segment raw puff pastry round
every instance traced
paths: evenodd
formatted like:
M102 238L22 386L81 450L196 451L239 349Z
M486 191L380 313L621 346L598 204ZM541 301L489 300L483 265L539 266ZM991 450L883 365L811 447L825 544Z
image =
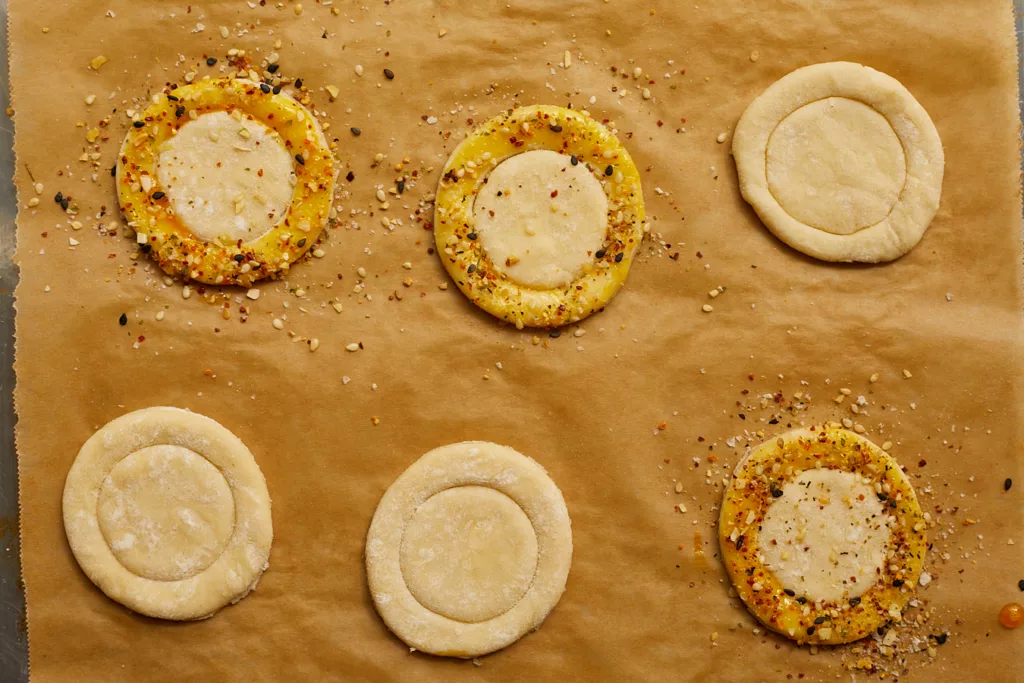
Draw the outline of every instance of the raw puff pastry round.
M67 476L63 499L63 517L69 544L82 570L107 596L142 614L163 619L190 620L208 617L226 604L239 600L252 590L267 567L272 539L271 503L263 475L248 449L235 435L208 417L171 407L155 407L129 413L106 424L83 445Z
M856 63L834 62L800 68L773 84L747 107L737 125L732 143L741 192L770 230L791 247L824 261L891 262L917 245L939 207L945 159L940 138L926 111L899 82L887 75Z
M639 174L627 151L608 129L584 113L555 106L533 105L503 113L476 129L456 149L446 164L435 200L435 243L443 264L462 292L480 308L519 327L554 327L578 321L603 308L624 284L635 252L644 235L644 208ZM537 216L548 222L556 213L565 219L558 229L571 234L575 226L585 229L583 240L570 246L576 254L561 255L553 260L551 272L539 273L535 263L531 274L515 259L522 254L508 253L508 240L497 245L498 263L478 227L473 212L478 201L493 201L497 191L486 192L489 177L503 161L523 153L543 150L560 155L565 173L578 173L582 167L603 189L606 200L601 210L607 221L594 241L591 226L584 226L575 214L570 217L567 209L589 202L583 213L590 213L589 187L577 187L578 192L537 196L538 182L529 183L523 193L546 203L525 207L519 204L518 190L507 200L518 217ZM524 180L537 167L549 167L551 157L536 156L531 166L522 168ZM567 243L561 235L546 247L549 251ZM539 234L534 239L539 242L552 236ZM530 224L522 224L522 231L530 230ZM507 220L496 214L498 223Z
M486 442L463 442L442 447L425 454L399 477L385 493L373 517L366 542L366 563L369 588L376 607L389 629L412 648L433 654L468 658L499 650L539 626L563 594L571 562L572 546L570 519L561 493L540 465L510 448Z
M137 234L138 244L169 274L212 284L237 284L247 286L260 279L286 271L316 242L329 217L337 167L316 117L290 96L261 90L261 84L241 79L208 79L153 96L155 101L137 119L144 125L128 129L115 170L121 212ZM288 176L265 179L262 168L249 168L258 145L282 147L290 158ZM168 151L180 129L208 124L217 139L182 146L168 161ZM274 216L269 231L262 230L242 238L231 224L239 218L254 219L261 209ZM209 113L221 118L225 113L238 118L236 129L224 130L203 118ZM222 239L215 225L207 225L210 214L228 213ZM259 153L269 167L281 169L280 150ZM192 216L204 222L193 231L182 216ZM164 187L161 183L176 174L179 180L175 187ZM260 186L275 184L274 192L260 191ZM188 173L211 175L199 182ZM282 216L278 205L288 197ZM227 204L228 211L218 210L217 204ZM162 163L174 165L171 169L158 168ZM278 187L289 184L282 197Z
M838 644L861 639L889 621L898 621L921 572L926 546L924 518L909 480L892 458L868 440L850 431L833 426L789 431L753 449L738 464L723 500L719 523L719 542L724 562L736 591L753 614L767 627L799 642ZM848 491L842 489L848 482L836 476L852 473L856 486Z

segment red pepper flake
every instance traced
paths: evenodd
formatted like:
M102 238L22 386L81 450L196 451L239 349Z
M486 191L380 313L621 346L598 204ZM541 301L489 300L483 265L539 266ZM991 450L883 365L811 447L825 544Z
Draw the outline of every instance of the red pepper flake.
M558 191L557 189L552 191L550 196L553 198L557 197L558 195Z

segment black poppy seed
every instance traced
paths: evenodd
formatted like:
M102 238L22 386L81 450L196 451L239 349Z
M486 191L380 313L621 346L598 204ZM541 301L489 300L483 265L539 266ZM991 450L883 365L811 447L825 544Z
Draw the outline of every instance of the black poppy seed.
M737 538L736 543L735 543L737 551L741 549L742 549L743 545L745 541L745 535L739 535Z
M549 127L552 132L560 133L563 129L561 125L553 125Z
M162 191L157 191L153 193L152 198L155 200L159 200L165 197L165 193Z
M615 255L614 261L617 263L621 262L623 259L623 253L619 253Z
M817 625L823 624L825 620L825 616L819 616L814 620L814 624Z
M54 201L59 204L63 202L63 196L61 192L57 192L54 198Z
M123 326L127 325L128 319L126 314L122 313L119 318L119 323L122 327Z
M296 154L294 158L295 158L296 162L300 164L300 165L304 165L305 161L301 154Z
M271 87L270 85L265 83L261 83L260 86L261 91L265 94L269 94L271 91Z
M947 642L948 636L946 632L934 637L938 645L943 645Z
M1004 491L1008 491L1011 489L1012 485L1012 480L1011 478L1007 478L1004 482Z
M348 182L352 182L354 180L355 176L353 172L349 171L346 175L346 179Z
M389 80L393 80L395 77L395 75L393 71L387 68L386 67L383 71L384 76Z
M400 180L396 185L397 192L400 194L404 193L405 187L405 182L404 180Z
M267 70L270 73L276 73L279 68L279 64L275 63L273 64L268 65Z
M478 236L476 232L472 232L467 235L468 239L472 240L476 240Z
M894 579L892 583L893 587L899 588L903 586L905 582L901 579Z
M876 495L879 501L884 502L888 499L888 495L886 493L882 492L880 493L876 493Z
M151 250L151 244L147 243L140 246L140 250L144 253L149 253Z
M805 604L807 601L808 600L804 597L802 596L797 598L797 602L801 604Z
M553 330L549 333L549 337L554 338L559 338L561 334L560 330L556 329L554 330Z
M779 498L783 495L783 491L777 488L772 487L770 490L771 491L771 495L775 498Z
M63 198L60 203L62 209L67 210L69 206L69 199L67 198Z
M237 262L239 263L243 262L245 258L243 254L237 254L232 258Z
M600 249L595 253L595 257L599 259L604 258L606 254L607 253L605 249Z
M300 79L296 79L295 84L296 89L301 89L303 85L303 81L300 77Z
M812 627L808 627L806 631L807 635L813 635L815 631L815 626L810 626Z
M276 95L281 93L282 88L283 87L279 84L273 87L272 92Z
M357 127L352 127L350 130L353 135L358 137L361 133L361 129Z
M475 272L477 268L475 264L471 264L467 269L467 273L471 274L471 273Z
M215 65L218 61L217 58L213 57L208 57L206 60L206 64L211 67Z
M110 173L112 177L116 177L116 170L117 168L116 164L111 168Z
M856 606L860 604L861 602L861 598L859 597L852 597L849 602L851 606Z
M144 121L134 121L132 125L136 128L140 128L144 126L145 125Z
M794 597L796 592L790 589L784 589L784 593L790 597Z
M1024 592L1024 579L1021 579L1018 583L1018 587L1020 591Z
M167 99L171 101L179 101L178 97L171 94L167 94Z
M570 158L570 163L574 166L578 165L579 161L577 157L573 154Z
M605 168L604 174L607 176L611 176L612 175L614 171L613 166L609 165Z
M186 111L186 107L183 105L181 106L180 106L176 109L175 114L176 118L179 118L184 115Z
M306 238L302 238L298 241L297 246L300 248L305 247L307 240Z

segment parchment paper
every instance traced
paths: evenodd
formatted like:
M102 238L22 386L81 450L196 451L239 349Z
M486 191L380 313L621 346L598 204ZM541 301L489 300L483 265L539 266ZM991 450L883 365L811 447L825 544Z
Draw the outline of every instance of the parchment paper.
M932 629L951 633L931 666L925 653L912 657L911 680L1008 680L1020 673L1021 636L998 626L998 608L1021 597L1020 347L1021 218L1015 45L1007 2L569 2L342 2L306 2L298 17L293 2L16 2L11 5L11 56L20 190L17 385L22 547L33 681L536 680L768 680L836 678L843 650L816 653L763 633L728 590L714 538L721 479L742 453L725 440L750 428L773 434L768 412L741 408L759 394L807 392L815 400L789 423L851 416L833 397L844 386L870 402L867 435L892 447L939 523L928 565L936 578L921 594L934 614ZM123 108L187 72L216 73L229 47L270 53L279 38L282 73L305 78L315 106L329 115L347 174L341 226L328 232L325 257L294 268L286 285L307 291L301 302L281 282L265 285L245 324L195 295L186 301L146 259L133 263L131 237L100 237L94 226L118 213L108 170L127 124ZM642 170L652 228L671 248L651 239L623 291L604 312L555 338L501 326L463 299L430 253L431 234L410 217L434 186L445 157L470 126L518 103L570 103L612 121ZM362 556L365 533L381 493L410 463L432 447L468 438L511 445L541 462L566 495L576 546L566 594L539 631L477 664L413 654L385 630L366 593ZM178 405L211 416L241 436L256 456L273 496L275 537L270 568L253 594L204 622L177 624L140 618L105 597L78 569L65 541L60 508L64 477L81 444L101 425L127 411L154 405ZM900 79L932 115L945 145L947 166L940 212L919 246L896 263L871 267L829 265L802 257L773 238L739 197L726 134L752 98L793 68L830 59L862 62ZM392 231L381 226L375 187L393 187L402 158L423 177L385 213L403 222ZM96 182L90 180L85 133L115 107ZM51 198L59 189L81 208L76 232ZM297 337L320 339L316 353L270 325L282 313ZM649 73L652 100L641 99L641 84L609 70ZM45 185L38 208L27 209L34 179ZM700 311L717 285L726 286L710 314ZM367 269L366 289L356 295L357 266ZM321 88L331 83L342 91L334 103ZM100 54L110 61L93 72L88 62ZM325 304L337 296L345 306L341 315Z

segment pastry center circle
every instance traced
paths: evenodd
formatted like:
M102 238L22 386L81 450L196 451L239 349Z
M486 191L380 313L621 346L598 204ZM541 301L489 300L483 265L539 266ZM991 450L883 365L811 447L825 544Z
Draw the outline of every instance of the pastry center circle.
M786 116L770 135L766 150L766 170L769 189L782 208L798 221L828 233L846 235L876 224L887 217L898 200L906 179L906 161L900 140L885 117L872 108L858 101L840 97L830 97L807 104Z
M125 568L141 577L162 581L175 581L193 576L207 569L223 552L232 534L235 516L233 497L228 483L219 470L204 457L188 449L174 445L154 445L134 452L117 463L103 481L99 490L97 516L101 531L110 549Z
M463 486L445 490L431 497L416 509L404 532L400 553L401 571L409 589L417 601L435 613L466 623L479 623L496 617L508 611L524 596L533 580L538 558L537 539L531 522L520 506L506 495L493 489L479 486Z
M873 487L854 473L823 469L806 471L782 488L782 496L773 499L766 512L758 536L758 548L766 566L785 587L812 600L834 601L862 595L877 581L883 570L891 534L887 514Z
M262 123L243 116L238 110L209 112L183 125L178 132L161 146L156 168L159 187L167 196L174 211L184 225L203 242L247 243L258 239L267 233L284 217L291 203L295 177L292 156L277 133Z
M608 229L608 200L601 183L582 162L573 165L570 157L550 150L532 150L507 158L496 166L481 185L473 207L474 229L496 269L520 285L542 289L550 289L568 284L578 277L586 264L594 260L594 253L602 248Z

